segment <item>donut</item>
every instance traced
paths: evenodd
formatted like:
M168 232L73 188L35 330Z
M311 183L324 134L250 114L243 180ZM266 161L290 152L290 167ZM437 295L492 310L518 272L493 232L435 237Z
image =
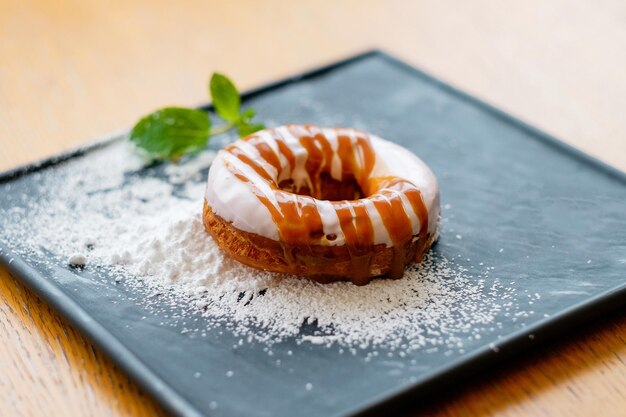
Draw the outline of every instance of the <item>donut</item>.
M219 151L210 168L204 202L203 225L223 251L242 263L258 269L307 277L323 283L341 280L364 286L374 277L401 278L408 263L422 260L423 255L437 239L440 213L438 182L429 168L415 155L403 147L366 132L350 128L322 128L310 125L289 125L262 130L239 140Z

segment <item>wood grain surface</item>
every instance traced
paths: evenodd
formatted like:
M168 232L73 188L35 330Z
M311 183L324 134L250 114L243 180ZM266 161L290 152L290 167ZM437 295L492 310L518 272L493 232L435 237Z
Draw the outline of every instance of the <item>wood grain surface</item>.
M372 47L380 47L626 171L626 4L623 0L577 1L368 1L267 2L185 1L0 1L0 169L6 169L71 148L97 136L129 126L140 115L166 104L196 105L205 101L207 76L216 69L231 75L243 89ZM157 416L166 414L83 337L5 271L0 268L0 416ZM408 415L465 416L626 416L626 313L606 318L503 369L478 377L428 405L417 404Z

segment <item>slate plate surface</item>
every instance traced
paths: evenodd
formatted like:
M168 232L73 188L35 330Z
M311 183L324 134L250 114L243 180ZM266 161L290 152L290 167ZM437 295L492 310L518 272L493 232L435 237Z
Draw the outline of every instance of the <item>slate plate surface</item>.
M79 328L172 413L179 415L315 416L378 413L382 408L410 401L414 403L450 383L455 383L571 328L626 304L626 175L382 53L370 52L246 94L245 101L260 111L260 120L353 126L372 131L414 150L429 164L439 178L443 204L455 208L435 250L440 254L492 265L517 288L517 302L523 303L528 294L541 294L530 315L504 321L504 327L466 345L465 353L428 353L417 350L404 358L395 358L393 371L387 361L365 363L360 355L340 355L336 348L297 345L288 341L273 348L287 365L278 369L259 344L233 350L236 337L215 333L204 339L183 337L176 325L160 325L167 317L139 318L145 313L133 300L132 290L112 283L94 285L90 272L80 273L30 257L26 260L18 256L22 242L0 238L0 262ZM20 201L7 196L37 193L37 175L66 160L81 156L89 158L89 148L0 175L0 216ZM224 378L226 370L234 370L238 378ZM302 388L309 381L316 388L310 392ZM289 359L284 353L288 350L295 352Z

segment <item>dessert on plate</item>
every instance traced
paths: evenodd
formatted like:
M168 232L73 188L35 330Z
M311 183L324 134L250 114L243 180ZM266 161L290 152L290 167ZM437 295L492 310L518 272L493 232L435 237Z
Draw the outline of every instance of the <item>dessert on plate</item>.
M323 283L342 280L363 286L376 277L401 278L407 264L418 261L437 239L440 213L438 185L434 174L418 157L403 147L366 132L350 128L322 128L310 125L288 125L276 128L262 130L238 140L220 151L210 168L203 212L203 221L206 229L226 253L246 265L265 270L304 276Z

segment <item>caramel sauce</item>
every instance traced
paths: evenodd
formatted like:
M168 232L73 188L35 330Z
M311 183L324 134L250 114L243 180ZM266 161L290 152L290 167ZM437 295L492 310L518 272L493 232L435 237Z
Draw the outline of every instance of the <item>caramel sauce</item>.
M282 137L274 130L269 130L272 137L276 142L278 146L279 152L285 157L289 164L289 171L291 172L295 167L295 157L293 153Z
M308 153L304 167L310 179L311 188L304 186L299 188L292 180L282 181L279 185L260 161L256 161L235 144L225 149L251 168L265 181L273 192L273 196L266 195L233 164L226 164L227 168L240 180L248 184L259 200L268 210L277 227L286 261L291 263L302 262L314 272L324 272L315 261L315 247L337 239L336 235L325 235L324 226L317 203L318 200L328 200L336 213L351 260L351 279L356 284L366 284L371 274L372 249L374 245L374 226L366 208L365 199L369 200L377 211L392 242L392 263L387 275L395 279L402 277L407 260L407 245L413 238L411 217L406 211L401 194L408 201L420 224L417 253L420 257L427 242L428 212L419 189L409 181L395 176L381 177L372 177L376 156L367 134L363 132L339 128L334 130L337 135L337 147L336 152L320 128L312 126L287 126L289 132ZM289 169L291 175L296 166L294 153L278 130L266 130L276 141L279 153L288 163L289 167L282 167L279 155L258 135L254 134L242 139L257 149L260 157L280 174L282 170ZM338 157L341 164L341 178L332 178L330 174L334 156Z
M363 284L367 283L370 275L371 255L371 248L373 244L374 232L371 220L366 210L365 204L359 200L352 201L332 202L340 222L340 226L345 237L345 243L350 254L351 262L352 279L355 284Z
M258 175L259 175L268 182L272 182L272 178L268 172L258 163L248 156L240 149L234 146L227 148L227 151L231 153L247 165L254 169Z
M259 152L262 158L275 168L278 172L281 168L281 164L278 157L269 145L256 136L251 136L248 142L254 146Z

